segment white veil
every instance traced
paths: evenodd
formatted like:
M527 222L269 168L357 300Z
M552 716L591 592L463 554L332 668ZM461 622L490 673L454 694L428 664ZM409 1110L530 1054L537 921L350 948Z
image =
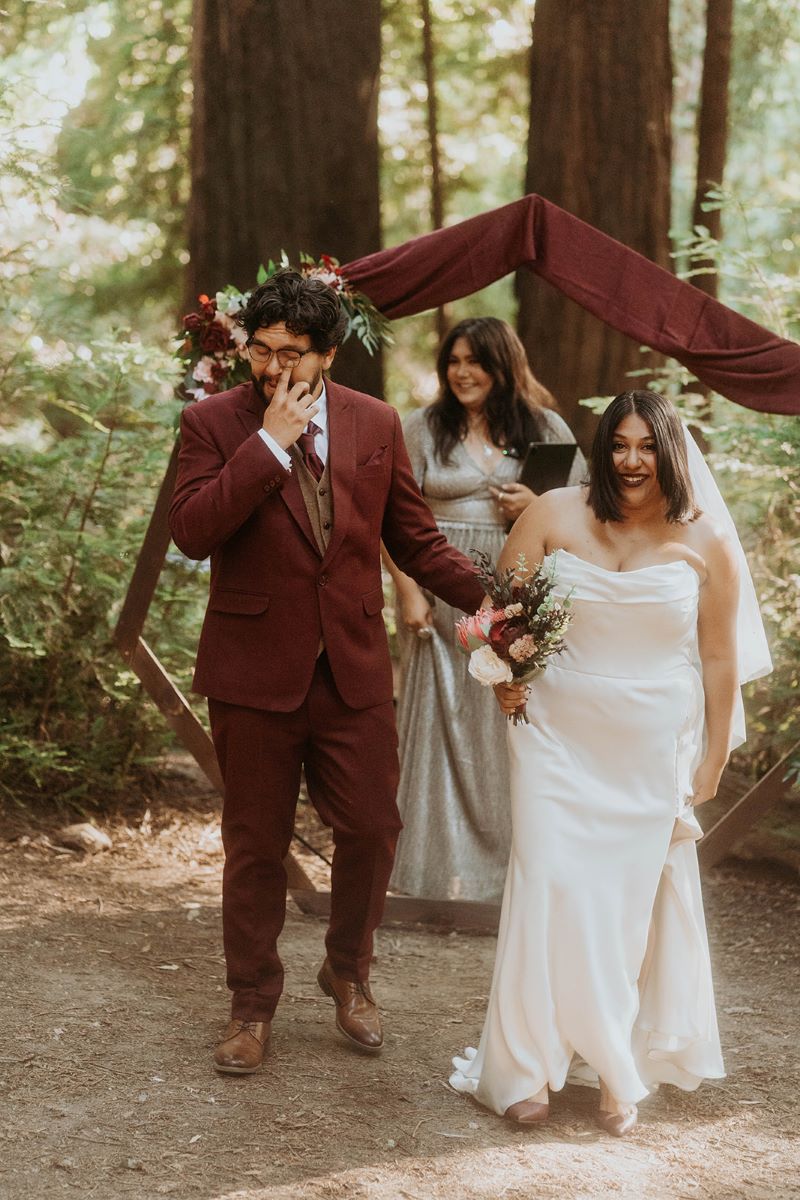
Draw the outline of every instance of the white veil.
M748 563L733 520L703 455L684 424L689 470L696 505L722 529L735 549L739 563L739 594L737 618L737 643L738 677L740 685L767 674L772 670L772 663L763 623ZM731 750L745 741L744 710L740 691L734 715L731 743Z

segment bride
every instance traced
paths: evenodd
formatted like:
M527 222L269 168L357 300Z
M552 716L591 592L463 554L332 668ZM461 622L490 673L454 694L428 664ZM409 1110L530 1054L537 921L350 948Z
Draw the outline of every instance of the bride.
M593 446L588 488L565 488L537 497L515 524L502 553L499 568L545 560L554 572L557 596L572 595L574 617L562 652L530 688L508 683L495 689L500 708L509 715L529 695L529 721L508 728L513 836L489 1004L479 1048L454 1059L453 1087L525 1125L547 1119L549 1090L561 1090L566 1080L600 1084L598 1122L608 1133L622 1137L636 1126L638 1102L662 1081L693 1090L703 1079L723 1077L695 845L702 832L692 810L715 795L730 749L744 738L739 683L771 669L747 565L727 510L699 453L667 398L635 390L617 396L601 418Z

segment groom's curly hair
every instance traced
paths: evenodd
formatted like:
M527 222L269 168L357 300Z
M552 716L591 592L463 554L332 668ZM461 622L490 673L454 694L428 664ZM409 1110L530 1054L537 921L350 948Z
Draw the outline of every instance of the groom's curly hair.
M251 293L247 303L236 319L251 338L258 329L283 322L289 332L298 336L307 334L315 351L322 355L343 342L347 327L347 317L336 293L321 279L305 276L291 268L278 271Z
M666 520L672 523L684 523L696 520L701 511L696 507L689 469L684 430L677 410L669 398L643 389L618 394L603 413L595 435L591 451L588 502L598 520L603 522L624 520L619 504L620 485L613 463L613 445L617 428L627 415L636 414L650 427L656 446L656 479L666 502Z

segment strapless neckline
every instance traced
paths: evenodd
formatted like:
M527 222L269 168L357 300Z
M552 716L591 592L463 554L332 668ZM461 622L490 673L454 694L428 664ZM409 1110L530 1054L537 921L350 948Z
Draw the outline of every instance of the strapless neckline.
M619 571L607 568L583 558L563 548L559 548L545 555L549 559L556 558L560 555L565 555L586 566L609 576L623 576L636 574L642 572L676 566L688 568L700 581L699 573L684 559L670 560L669 562L652 564L642 567Z

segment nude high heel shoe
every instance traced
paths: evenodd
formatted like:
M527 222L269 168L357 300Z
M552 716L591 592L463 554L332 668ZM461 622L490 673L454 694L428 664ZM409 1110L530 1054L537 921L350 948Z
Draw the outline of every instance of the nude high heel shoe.
M543 1101L534 1097L514 1103L505 1112L504 1116L520 1124L527 1125L543 1123L549 1115L549 1104L546 1099ZM543 1088L537 1095L548 1097L547 1088Z
M635 1105L623 1113L616 1113L600 1110L596 1113L596 1120L599 1127L612 1136L621 1138L627 1135L635 1128L638 1118L638 1111Z

